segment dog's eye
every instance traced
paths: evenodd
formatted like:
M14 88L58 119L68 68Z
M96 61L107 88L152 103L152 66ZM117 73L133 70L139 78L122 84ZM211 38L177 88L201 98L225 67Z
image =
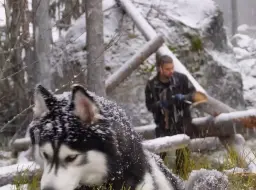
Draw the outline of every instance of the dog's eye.
M48 154L44 152L43 151L43 155L46 160L50 159L49 158Z
M67 156L65 159L65 162L72 162L76 159L78 155L69 155L71 156Z

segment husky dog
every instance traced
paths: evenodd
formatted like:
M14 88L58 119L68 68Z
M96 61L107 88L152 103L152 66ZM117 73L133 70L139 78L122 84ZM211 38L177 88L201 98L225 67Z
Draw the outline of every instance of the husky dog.
M31 139L34 158L37 163L43 168L43 174L41 180L41 190L59 190L92 189L93 186L110 185L113 190L127 189L132 190L180 190L185 188L183 181L173 174L169 170L158 156L148 151L143 149L140 136L134 130L131 126L130 122L124 111L114 102L98 96L79 85L74 85L71 92L64 97L54 95L41 85L36 86L34 98L35 104L33 109L34 113L34 117L29 127L29 135Z

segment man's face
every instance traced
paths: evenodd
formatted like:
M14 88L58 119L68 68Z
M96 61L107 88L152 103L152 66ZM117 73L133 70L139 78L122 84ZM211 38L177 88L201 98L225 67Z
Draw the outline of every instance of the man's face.
M174 71L174 64L172 63L167 63L160 66L160 72L161 76L168 78L170 78L172 75Z

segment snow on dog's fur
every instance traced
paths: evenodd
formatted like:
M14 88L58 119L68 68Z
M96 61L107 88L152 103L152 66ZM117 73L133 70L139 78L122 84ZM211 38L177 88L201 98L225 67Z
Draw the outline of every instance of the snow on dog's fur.
M43 173L41 181L41 190L62 190L89 189L93 186L97 186L107 184L111 184L113 190L120 190L123 186L127 189L134 190L180 190L185 188L183 182L169 171L158 156L142 148L141 139L131 126L130 122L124 111L113 102L97 96L78 85L74 85L71 92L65 97L54 95L42 86L38 85L35 91L35 96L34 117L29 127L29 135L31 139L34 158L43 168Z

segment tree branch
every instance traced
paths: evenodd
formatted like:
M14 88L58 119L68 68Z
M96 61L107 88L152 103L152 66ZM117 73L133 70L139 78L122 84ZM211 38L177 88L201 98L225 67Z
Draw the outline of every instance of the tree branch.
M163 44L164 42L163 38L159 35L157 35L157 36L145 44L143 48L130 59L113 74L108 78L105 84L106 88L106 92L108 93L110 92L128 77L134 70L138 68L140 64L141 64Z

